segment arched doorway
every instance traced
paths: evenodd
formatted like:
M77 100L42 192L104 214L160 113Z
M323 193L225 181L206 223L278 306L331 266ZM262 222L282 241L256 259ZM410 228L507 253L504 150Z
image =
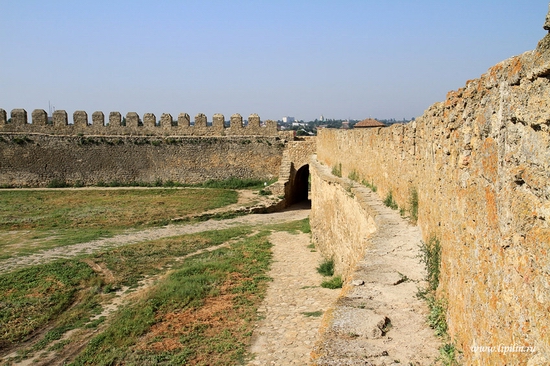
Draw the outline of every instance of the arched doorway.
M293 175L293 179L291 179L290 193L290 197L289 204L293 204L309 200L308 196L309 192L309 165L306 164L298 169Z

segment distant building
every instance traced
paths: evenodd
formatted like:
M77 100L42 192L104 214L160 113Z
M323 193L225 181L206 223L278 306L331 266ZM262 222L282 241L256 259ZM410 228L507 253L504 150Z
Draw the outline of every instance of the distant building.
M282 118L283 123L293 123L295 120L295 118L293 117L286 116Z
M349 121L346 121L342 122L341 130L342 129L348 129L350 128L349 123L350 123Z
M354 128L368 128L381 127L385 127L387 126L383 123L374 119L369 118L364 120L363 120L354 125Z
M325 120L325 118L322 114L319 119L319 121L324 122Z

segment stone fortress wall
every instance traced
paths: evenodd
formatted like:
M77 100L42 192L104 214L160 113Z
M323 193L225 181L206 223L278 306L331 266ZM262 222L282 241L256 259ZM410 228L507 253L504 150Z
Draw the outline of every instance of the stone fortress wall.
M385 128L345 130L323 129L317 137L317 154L311 166L322 164L328 169L341 166L341 177L353 176L360 182L364 180L376 186L378 195L383 198L391 191L400 208L409 209L412 188L418 192L418 221L425 243L433 236L439 238L442 248L441 272L438 296L448 301L447 316L450 335L463 356L464 365L481 364L539 365L550 364L550 34L534 50L498 63L478 79L468 81L462 89L448 93L445 102L434 104L414 122ZM368 230L377 219L370 214L360 214L361 198L337 179L324 178L318 169L312 169L312 234L317 246L328 256L348 256L357 247L355 256L362 255L368 235L357 228ZM475 346L532 346L537 352L473 352Z
M120 113L112 112L106 125L103 112L93 112L91 125L86 112L78 111L73 114L73 123L69 125L66 111L54 111L51 125L44 110L34 110L31 116L33 122L28 124L27 113L24 109L16 109L11 112L11 122L4 110L0 110L0 186L46 186L54 182L62 182L72 185L94 185L102 183L151 183L172 181L182 183L198 183L211 179L220 180L232 177L247 179L270 179L278 175L288 134L278 132L276 121L266 121L264 127L260 122L260 117L255 114L249 116L247 126L239 114L231 115L230 126L226 128L223 115L215 114L210 126L204 114L197 114L193 126L187 114L181 113L175 126L169 114L163 114L158 122L153 114L144 114L142 124L138 115L132 112L126 115L126 126L121 125L122 119Z
M230 118L230 125L226 128L225 117L221 114L215 114L209 126L207 122L207 116L201 113L196 115L192 125L190 117L187 113L180 113L176 121L169 113L163 113L158 121L154 113L145 113L142 120L136 112L128 112L124 120L120 112L110 112L106 123L105 114L100 111L93 112L90 120L86 111L77 111L73 113L72 123L70 123L66 111L62 110L54 111L50 122L46 112L41 109L35 109L31 114L30 122L27 111L23 109L12 109L9 119L5 110L0 109L0 132L35 133L42 133L62 135L74 135L78 134L91 135L136 135L219 136L236 136L251 135L274 136L278 134L276 121L267 120L262 127L260 117L256 114L251 114L245 125L241 114L233 114Z

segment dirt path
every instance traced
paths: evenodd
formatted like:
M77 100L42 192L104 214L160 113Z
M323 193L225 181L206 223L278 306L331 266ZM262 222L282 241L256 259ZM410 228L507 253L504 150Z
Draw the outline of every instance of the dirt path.
M0 274L28 266L46 263L55 259L68 258L84 254L91 254L97 251L140 242L168 237L229 228L242 225L256 225L287 222L306 218L308 214L297 206L286 211L268 214L255 214L224 220L210 220L193 224L173 224L162 227L140 230L131 230L123 234L108 238L67 246L50 249L26 256L15 257L0 261ZM213 214L221 212L228 212L238 209L271 205L273 198L260 196L249 190L241 190L239 194L239 202L232 205L206 212L205 214Z
M270 237L270 241L273 245L273 262L269 275L273 280L270 284L265 298L258 312L265 317L257 326L253 334L252 346L250 350L256 356L248 365L307 365L310 358L310 354L319 335L319 330L323 313L334 303L340 291L323 288L319 286L324 279L316 270L322 258L319 253L309 248L310 240L310 234L293 235L285 232L275 232Z

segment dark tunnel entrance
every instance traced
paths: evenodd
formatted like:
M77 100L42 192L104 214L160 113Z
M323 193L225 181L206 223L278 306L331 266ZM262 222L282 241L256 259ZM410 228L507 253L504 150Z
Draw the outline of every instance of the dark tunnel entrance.
M294 178L292 179L290 203L292 205L301 202L305 202L310 203L309 198L309 165L306 164L299 169L294 175Z

